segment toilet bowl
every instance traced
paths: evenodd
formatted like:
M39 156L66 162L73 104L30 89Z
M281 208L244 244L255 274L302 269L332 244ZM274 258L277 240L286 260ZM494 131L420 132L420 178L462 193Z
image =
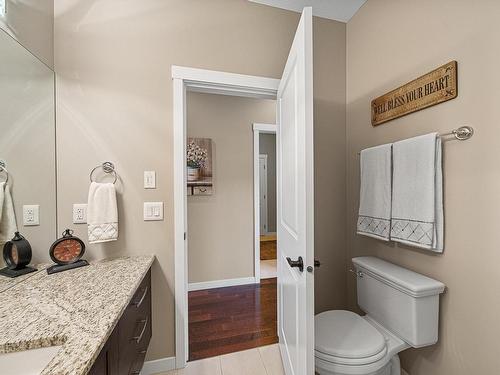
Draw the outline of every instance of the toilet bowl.
M321 375L399 375L399 358L397 354L410 346L379 325L367 316L362 317L350 311L338 310L333 310L318 314L315 318L315 352L316 372Z
M400 366L398 353L410 347L421 347L431 345L437 341L439 304L439 294L444 291L444 284L424 276L374 257L353 258L357 276L358 305L368 314L361 316L353 312L342 310L333 310L320 313L315 318L315 363L316 373L320 375L400 375Z

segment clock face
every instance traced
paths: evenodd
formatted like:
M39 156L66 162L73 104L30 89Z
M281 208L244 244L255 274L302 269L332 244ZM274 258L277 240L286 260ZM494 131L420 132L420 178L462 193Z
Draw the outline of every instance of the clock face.
M82 247L79 241L72 239L67 239L62 241L56 245L53 251L53 256L56 261L62 263L71 263L77 260L81 257L82 253Z
M13 244L11 250L10 259L11 257L11 262L16 265L19 263L19 255L17 247L15 244Z

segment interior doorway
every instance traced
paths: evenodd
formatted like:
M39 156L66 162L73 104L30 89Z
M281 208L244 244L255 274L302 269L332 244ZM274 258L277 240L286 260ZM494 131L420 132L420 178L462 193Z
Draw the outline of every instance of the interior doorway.
M188 358L188 284L187 255L186 130L186 95L188 90L207 93L269 99L276 99L277 148L278 212L277 225L279 258L277 284L279 349L285 374L307 375L314 373L314 167L313 112L313 70L312 7L307 7L303 10L281 79L275 79L182 67L172 66L173 90L173 151L174 173L174 218L176 341L176 368L185 368Z
M260 197L259 201L260 209L260 234L266 234L268 230L268 212L267 189L267 169L268 171L267 162L267 154L259 154L259 191Z
M245 350L252 350L278 343L276 259L274 255L274 271L271 277L268 272L263 280L255 276L254 255L255 221L260 222L259 234L267 234L276 228L276 134L261 133L260 152L256 154L258 165L258 181L254 181L255 176L253 124L255 120L276 122L276 100L249 98L194 92L189 92L186 97L186 138L187 146L186 155L188 287L188 305L189 363ZM255 218L254 209L255 202L260 208L260 216Z
M276 125L272 124L256 124L253 125L254 135L254 168L256 168L254 193L255 211L256 224L255 222L255 271L256 279L268 279L277 277L277 236L276 232L277 222L277 195L276 152L277 148L276 131Z

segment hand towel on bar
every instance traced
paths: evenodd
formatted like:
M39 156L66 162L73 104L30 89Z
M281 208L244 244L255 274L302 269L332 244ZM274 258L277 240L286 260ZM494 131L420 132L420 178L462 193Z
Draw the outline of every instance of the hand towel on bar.
M438 252L443 252L443 230L442 171L441 140L436 132L429 134L393 143L393 183L391 240Z
M14 207L9 185L5 182L1 182L0 185L0 246L2 246L7 242L11 240L14 236L15 232L17 232L17 226Z
M383 240L388 241L390 233L391 204L392 144L387 144L362 150L360 154L360 168L361 172L360 199L359 213L357 225L357 233Z
M113 241L118 239L118 213L115 187L113 183L100 183L92 182L89 190L87 212L88 231L89 241L92 244Z

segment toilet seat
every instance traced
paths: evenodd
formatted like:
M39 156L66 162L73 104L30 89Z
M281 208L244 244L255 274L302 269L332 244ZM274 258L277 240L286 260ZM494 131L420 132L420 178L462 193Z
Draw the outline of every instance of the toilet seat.
M385 358L387 353L387 344L384 335L371 324L359 315L349 311L339 310L333 310L318 314L315 318L315 357L322 360L333 364L359 366L371 364Z

